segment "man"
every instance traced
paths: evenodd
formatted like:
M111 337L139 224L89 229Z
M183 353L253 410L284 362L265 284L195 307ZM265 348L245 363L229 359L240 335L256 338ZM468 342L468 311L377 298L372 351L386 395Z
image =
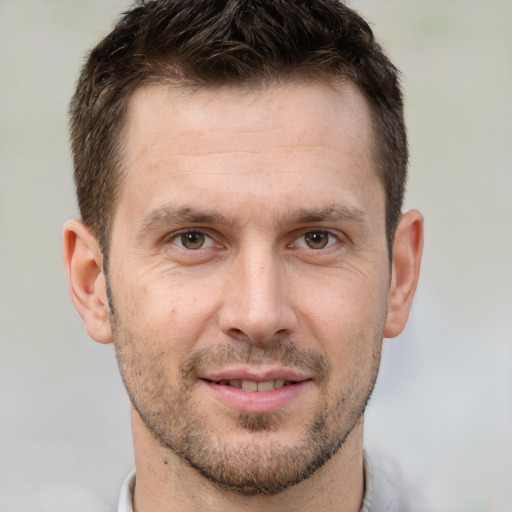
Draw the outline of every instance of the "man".
M70 220L64 227L64 256L72 298L93 340L114 344L119 366L131 403L136 470L123 489L119 511L233 510L358 511L399 510L398 498L376 477L363 451L363 413L377 377L383 337L396 337L405 327L418 278L422 246L422 216L417 210L401 214L407 163L407 146L397 72L373 38L370 28L357 14L335 0L159 0L140 3L122 17L113 31L93 50L83 70L71 106L71 125L76 185L82 220Z

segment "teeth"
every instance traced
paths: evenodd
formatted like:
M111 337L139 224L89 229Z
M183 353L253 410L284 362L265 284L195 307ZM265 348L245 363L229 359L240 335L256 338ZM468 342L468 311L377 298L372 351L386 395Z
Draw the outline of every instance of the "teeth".
M276 382L272 380L270 381L266 381L257 383L257 387L258 391L268 391L274 389L274 382Z
M260 382L256 381L235 379L223 379L216 382L221 385L228 386L252 392L261 391L268 391L281 388L285 386L294 384L294 382L288 380L278 379Z
M246 391L258 391L258 383L255 381L242 380L242 389Z

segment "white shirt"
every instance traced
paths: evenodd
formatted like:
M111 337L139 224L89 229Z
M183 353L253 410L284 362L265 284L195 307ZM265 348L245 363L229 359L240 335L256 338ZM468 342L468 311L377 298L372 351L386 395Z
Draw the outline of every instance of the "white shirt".
M364 463L365 491L360 512L409 512L414 509L409 505L406 505L403 494L403 490L402 479L396 465L383 459L378 461L380 464L374 464L365 452ZM118 508L118 512L133 512L132 500L135 483L135 471L132 471L125 481L122 488Z

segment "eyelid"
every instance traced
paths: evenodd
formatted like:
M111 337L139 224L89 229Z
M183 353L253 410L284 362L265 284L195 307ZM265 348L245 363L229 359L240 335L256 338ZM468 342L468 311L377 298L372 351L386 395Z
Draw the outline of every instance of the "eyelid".
M199 251L203 249L207 249L216 245L217 244L213 237L209 234L207 230L199 228L186 228L170 233L164 237L163 242L165 244L170 244L180 248L181 249L192 252ZM205 239L205 244L197 249L190 249L177 242L181 236L188 233L199 233L203 235Z
M337 244L342 242L343 237L340 233L336 233L329 229L323 228L307 228L300 231L297 236L295 236L289 246L290 247L301 249L305 249L315 251L327 250ZM328 235L334 239L334 242L328 242L328 245L322 248L316 249L310 247L304 242L302 246L297 246L297 241L304 238L308 233L324 233Z
M312 228L308 227L295 231L291 238L291 242L287 245L291 248L305 249L317 251L326 250L340 243L346 242L346 236L342 233L326 228L321 227L317 228ZM208 228L200 228L191 227L181 229L167 234L162 239L163 244L170 244L189 252L196 252L216 246L225 246L225 243L218 241L218 237L215 237ZM309 233L325 233L335 240L331 242L328 242L327 246L321 249L314 249L308 246L304 243L302 247L297 247L297 241L304 238ZM175 241L182 235L187 233L201 233L207 241L207 244L197 249L190 249Z

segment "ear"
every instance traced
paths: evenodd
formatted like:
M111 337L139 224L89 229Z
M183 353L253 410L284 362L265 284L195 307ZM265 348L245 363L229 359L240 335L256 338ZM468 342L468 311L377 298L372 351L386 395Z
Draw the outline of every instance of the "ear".
M106 290L105 278L103 272L103 257L97 240L83 222L73 219L66 222L63 229L63 256L71 297L76 309L84 321L88 334L96 341L102 343L109 343L113 340L109 319L109 307Z
M418 282L423 245L423 216L418 210L412 210L401 216L395 236L393 248L392 277L388 299L388 313L384 333L385 337L390 338L398 336L404 329L408 319L412 302Z

